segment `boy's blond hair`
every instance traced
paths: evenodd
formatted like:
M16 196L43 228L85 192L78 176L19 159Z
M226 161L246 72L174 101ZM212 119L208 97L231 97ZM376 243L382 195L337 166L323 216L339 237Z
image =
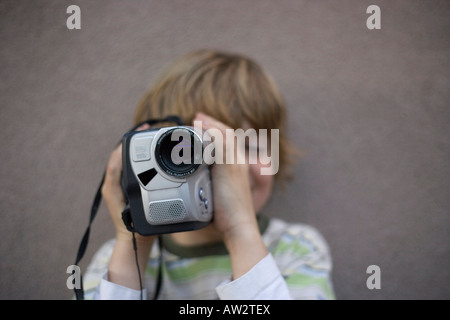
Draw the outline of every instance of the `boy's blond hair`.
M197 112L202 112L211 116L235 129L242 127L245 121L254 129L279 129L279 171L276 176L280 181L290 176L288 167L295 150L290 144L286 136L286 110L284 102L274 81L256 62L246 56L210 50L198 50L183 56L162 72L153 85L140 101L135 114L135 124L151 118L161 118L171 115L179 115L187 124L191 124Z

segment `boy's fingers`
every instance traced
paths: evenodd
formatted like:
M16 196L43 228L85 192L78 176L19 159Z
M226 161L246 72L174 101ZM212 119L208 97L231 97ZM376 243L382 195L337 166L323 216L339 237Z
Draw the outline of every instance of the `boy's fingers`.
M216 152L221 151L220 153L216 153L216 159L220 159L226 163L230 163L245 164L245 149L238 147L236 134L233 133L234 130L225 124L203 113L200 112L196 114L194 121L201 121L202 125L202 129L206 131L210 129L215 129L220 131L222 135L222 147L216 144L215 148ZM231 129L231 135L227 134L227 129Z
M206 130L211 128L215 128L220 130L224 132L225 134L225 129L228 129L229 127L221 122L203 113L199 112L200 113L197 113L195 118L194 121L201 121L203 130Z
M135 131L141 131L146 130L151 128L152 127L148 124L146 123L138 127Z
M105 179L105 183L107 179L108 181L109 182L113 182L118 181L120 182L121 173L122 169L122 145L120 144L111 154L107 167Z

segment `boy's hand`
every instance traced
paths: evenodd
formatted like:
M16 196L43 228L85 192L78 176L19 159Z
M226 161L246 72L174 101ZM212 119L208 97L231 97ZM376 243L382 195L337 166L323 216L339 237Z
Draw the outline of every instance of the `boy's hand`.
M234 154L238 157L245 157L244 150L238 150L236 141L228 141L226 138L226 129L232 129L219 121L202 113L198 113L194 121L201 121L203 130L216 129L222 133L223 147L223 164L214 163L211 167L211 175L213 187L214 199L214 225L221 234L230 254L232 262L233 274L235 278L239 277L249 270L258 262L268 254L267 250L263 242L258 228L255 210L254 212L249 176L249 168L248 163L242 164L226 164L226 150L230 143L234 143ZM216 144L215 148L221 147Z
M122 213L125 207L125 200L121 184L122 172L122 144L120 144L111 154L106 171L105 179L102 188L102 195L106 203L110 213L110 215L116 230L116 240L131 240L132 237L131 232L128 231L122 219ZM137 129L139 131L149 129L150 127L147 123ZM142 241L149 238L136 235L137 240Z
M108 269L108 280L123 286L138 290L140 289L139 276L137 272L132 241L132 233L127 230L122 218L122 213L125 207L125 200L121 184L122 170L122 144L111 153L106 172L104 183L102 189L102 195L107 205L112 220L116 230L116 240ZM141 236L136 234L138 262L140 266L141 278L145 277L144 276L149 254L155 238L154 236ZM150 127L147 125L143 125L137 130L144 130Z

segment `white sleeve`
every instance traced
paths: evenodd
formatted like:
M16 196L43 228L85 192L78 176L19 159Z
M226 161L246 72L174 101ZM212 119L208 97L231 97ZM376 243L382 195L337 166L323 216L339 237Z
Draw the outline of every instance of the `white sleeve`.
M270 253L260 261L251 269L247 273L235 280L225 282L216 287L216 291L220 299L225 300L288 300L292 299L288 288L272 255Z
M129 288L113 283L109 281L107 275L107 270L103 275L95 293L94 298L96 300L140 300L141 296L141 291ZM147 297L145 288L142 291L144 301Z

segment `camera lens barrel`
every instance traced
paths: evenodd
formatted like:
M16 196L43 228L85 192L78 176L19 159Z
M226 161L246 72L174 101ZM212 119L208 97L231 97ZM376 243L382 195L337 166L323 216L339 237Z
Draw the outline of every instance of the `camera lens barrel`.
M175 177L185 177L194 173L202 163L203 145L201 138L191 129L183 127L168 129L158 138L155 148L155 159L160 168L166 173Z

